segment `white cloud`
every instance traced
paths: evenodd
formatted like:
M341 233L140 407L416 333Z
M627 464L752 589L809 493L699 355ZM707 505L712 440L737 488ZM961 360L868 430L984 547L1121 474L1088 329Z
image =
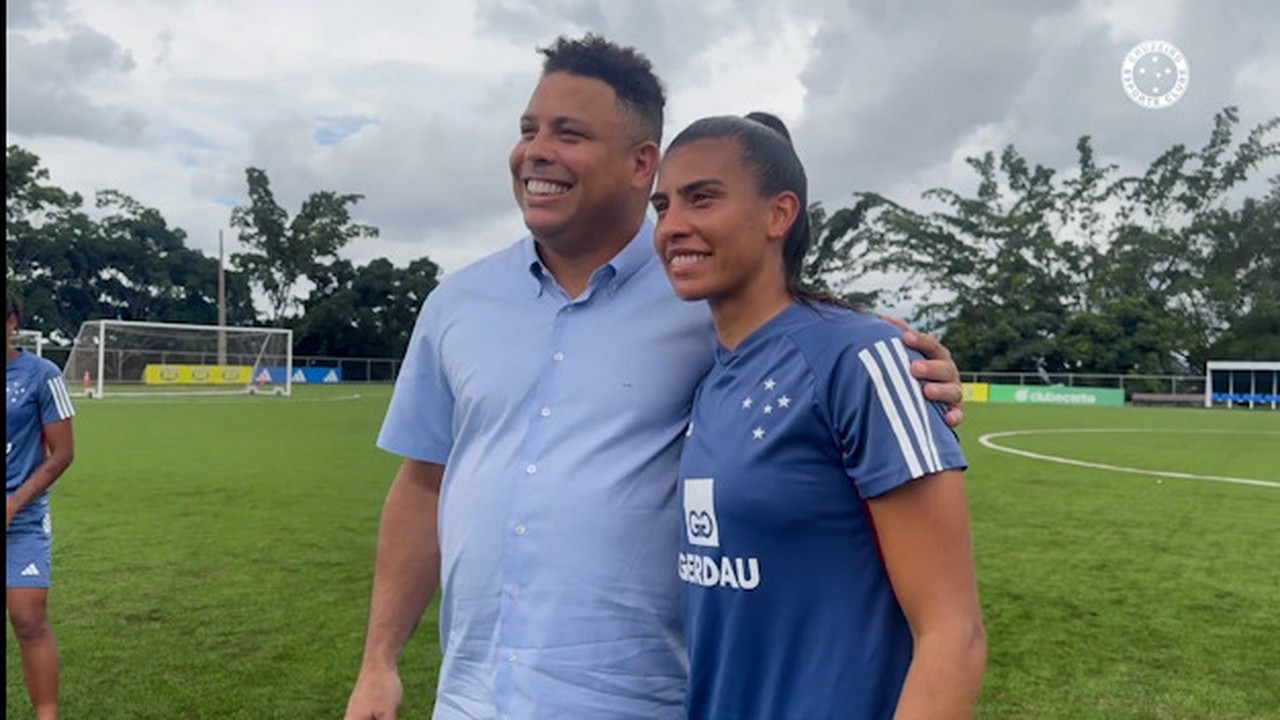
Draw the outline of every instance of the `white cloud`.
M467 0L452 3L334 1L39 0L7 3L7 140L41 156L55 184L90 195L95 189L119 188L187 230L191 245L212 255L233 203L244 202L246 166L265 168L282 205L294 212L306 194L321 189L364 194L356 218L381 228L381 238L361 241L345 253L359 263L383 255L402 264L425 253L449 271L513 241L522 231L508 188L506 158L541 59L534 51L558 35L595 31L646 52L669 87L667 138L700 115L772 110L788 121L811 174L811 197L840 204L855 190L878 190L910 202L926 187L959 185L972 175L962 159L1013 142L1032 162L1071 164L1078 135L1092 133L1099 154L1142 165L1175 141L1200 146L1216 109L1239 103L1245 128L1280 112L1280 62L1272 39L1280 34L1280 6L1266 0L1240 0L1229 13L1208 2L1085 0L1070 2L850 3L843 0L614 0ZM1191 91L1169 111L1155 113L1133 106L1119 88L1119 62L1133 42L1164 36L1186 51L1194 70Z

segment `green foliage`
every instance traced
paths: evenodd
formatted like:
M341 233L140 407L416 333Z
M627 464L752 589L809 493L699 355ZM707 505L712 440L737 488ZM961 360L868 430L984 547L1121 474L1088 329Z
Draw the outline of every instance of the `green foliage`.
M864 243L857 255L871 268L905 278L893 299L915 304L926 328L939 329L961 367L991 371L1170 373L1201 370L1223 337L1242 337L1246 329L1236 325L1276 303L1280 258L1280 176L1265 199L1235 199L1233 194L1262 163L1280 157L1280 117L1258 125L1238 144L1233 139L1239 113L1229 107L1217 115L1208 142L1196 152L1175 144L1139 175L1119 177L1116 165L1098 165L1088 135L1077 141L1077 166L1062 180L1053 169L1029 163L1013 146L967 160L977 175L977 189L969 195L942 187L925 192L924 200L940 209L922 213L871 192L855 194L857 227L848 232ZM1248 353L1263 352L1268 340L1262 337Z
M351 221L350 209L364 196L323 191L311 193L291 222L286 210L277 203L264 170L251 167L246 169L250 204L232 209L230 225L240 231L240 241L249 247L251 251L233 255L233 261L265 294L270 305L269 317L273 323L280 323L294 301L295 289L301 279L306 278L322 283L337 259L337 252L355 238L378 236L377 228Z
M186 232L169 226L161 212L113 189L96 193L96 220L84 211L82 197L48 184L48 173L37 156L17 146L9 146L6 158L6 281L23 296L26 327L73 338L83 320L104 318L216 325L218 261L186 246ZM280 323L286 309L296 304L305 312L288 320L295 326L295 352L345 357L402 357L420 307L439 280L440 269L425 256L399 269L383 258L357 268L336 253L355 238L376 236L377 229L350 221L350 209L362 196L313 192L293 219L275 201L264 171L248 168L250 205L233 210L233 222L251 251L233 256L238 269L226 272L227 322L231 325L255 325L259 316L253 305L251 282L259 285L270 299L272 319ZM297 299L298 283L305 278L313 288L308 296Z
M209 324L217 322L217 261L186 247L184 230L169 227L160 212L112 189L98 192L95 203L101 217L96 221L82 210L80 196L41 183L49 176L35 155L13 145L7 151L7 281L13 283L25 301L25 325L46 333L74 337L81 322L100 317ZM232 272L227 276L228 320L232 325L253 321L249 287L244 277Z
M870 270L866 261L869 247L865 229L865 217L872 203L860 199L852 208L840 208L829 215L820 203L813 203L808 210L812 243L804 260L801 281L803 288L816 294L834 297L856 307L870 307L875 305L880 295L880 291L856 288L858 281Z
M295 349L300 354L342 357L403 357L419 310L427 295L437 286L440 269L426 257L411 262L407 268L397 268L387 259L377 259L360 268L353 268L346 260L334 263L326 284L316 289L304 304L305 313L295 328Z

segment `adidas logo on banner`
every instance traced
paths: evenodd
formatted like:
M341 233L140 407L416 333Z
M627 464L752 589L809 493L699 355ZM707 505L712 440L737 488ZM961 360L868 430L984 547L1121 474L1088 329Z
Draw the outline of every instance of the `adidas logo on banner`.
M40 573L37 567L34 563L31 563L22 570L20 574L25 577L35 576L39 576Z
M307 383L307 378L302 369L296 369L292 377L293 382L298 383Z
M339 382L338 377L335 370L330 370L323 378L323 383L335 383Z
M258 375L255 379L255 382L266 384L271 382L271 376L269 371L264 368Z

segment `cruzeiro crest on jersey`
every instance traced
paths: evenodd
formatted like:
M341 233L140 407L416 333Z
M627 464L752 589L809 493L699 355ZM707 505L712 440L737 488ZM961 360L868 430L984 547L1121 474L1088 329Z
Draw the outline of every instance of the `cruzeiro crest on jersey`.
M780 386L778 381L771 375L757 384L756 390L742 398L740 405L741 414L744 419L744 428L750 439L755 442L763 441L770 437L774 425L789 413L793 400Z
M679 553L679 579L689 583L706 587L721 587L739 590L754 590L760 583L759 560L755 557L728 557L718 553L721 539L720 526L716 513L714 494L714 478L688 478L683 481L683 508L686 537L690 545L696 548L707 548L716 555L697 552Z

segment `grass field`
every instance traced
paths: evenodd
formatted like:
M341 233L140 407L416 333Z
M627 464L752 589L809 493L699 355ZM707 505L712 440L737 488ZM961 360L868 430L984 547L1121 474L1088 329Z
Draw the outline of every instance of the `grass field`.
M55 574L50 610L61 653L63 713L66 718L277 718L299 720L340 717L360 658L380 504L397 462L372 447L388 392L388 387L303 388L293 399L79 401L77 461L54 492ZM1002 446L1099 464L1280 482L1280 413L1189 409L1100 409L970 405L961 435L972 467L967 474L990 659L978 715L985 718L1280 718L1280 488L1096 470L1007 454L978 444L979 436L1009 430L1113 429L1117 432L1029 434L999 438ZM406 694L403 718L428 715L439 656L433 615L421 625L401 664ZM6 642L6 716L30 717L11 631Z

